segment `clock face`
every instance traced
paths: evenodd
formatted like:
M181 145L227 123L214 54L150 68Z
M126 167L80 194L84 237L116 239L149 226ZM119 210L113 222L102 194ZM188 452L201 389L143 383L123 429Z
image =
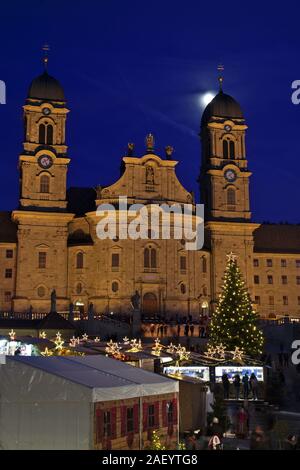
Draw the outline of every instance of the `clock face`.
M44 115L48 115L52 112L51 111L48 107L43 108L43 111L42 111Z
M224 131L230 132L232 128L231 127L230 125L225 125L224 129L226 130Z
M229 182L234 182L236 180L237 176L236 172L234 170L230 169L229 169L227 170L226 170L224 175L226 180Z
M48 155L41 155L38 160L39 165L43 168L46 169L50 168L52 166L53 162L52 158Z

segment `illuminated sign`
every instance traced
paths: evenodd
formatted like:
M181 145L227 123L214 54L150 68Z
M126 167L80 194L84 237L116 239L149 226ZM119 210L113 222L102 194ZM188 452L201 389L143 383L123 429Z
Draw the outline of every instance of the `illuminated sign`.
M241 378L247 373L250 379L251 374L254 373L258 381L263 382L264 380L263 367L251 366L217 366L219 367L215 367L215 376L216 382L222 382L222 377L225 372L227 374L230 381L233 381L233 377L237 374L239 374Z
M178 367L172 366L168 367L164 367L163 370L164 374L175 376L179 374L182 376L184 376L195 379L205 382L209 382L210 377L209 372L209 367L201 366L186 366L188 367L180 366Z

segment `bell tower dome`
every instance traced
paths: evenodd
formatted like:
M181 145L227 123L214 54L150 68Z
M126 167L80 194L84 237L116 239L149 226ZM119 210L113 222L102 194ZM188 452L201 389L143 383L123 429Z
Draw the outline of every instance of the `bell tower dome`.
M27 98L24 107L24 134L23 151L19 158L20 180L20 206L24 208L33 208L59 210L66 209L66 178L69 159L67 155L66 134L66 120L68 111L63 88L55 78L47 73L48 58L44 56L44 72L32 81L29 87Z
M242 110L238 102L229 95L224 93L222 87L223 78L220 76L220 89L218 93L203 111L200 134L202 145L202 160L199 180L200 186L201 201L205 206L205 220L249 220L251 216L249 198L249 179L251 175L248 169L245 146L245 133L247 128Z

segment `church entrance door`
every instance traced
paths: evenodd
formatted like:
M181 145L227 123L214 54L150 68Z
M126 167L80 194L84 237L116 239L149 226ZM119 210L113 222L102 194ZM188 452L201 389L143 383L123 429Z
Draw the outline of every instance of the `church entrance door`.
M155 316L158 312L158 304L156 295L153 293L146 293L143 297L143 314L147 316Z

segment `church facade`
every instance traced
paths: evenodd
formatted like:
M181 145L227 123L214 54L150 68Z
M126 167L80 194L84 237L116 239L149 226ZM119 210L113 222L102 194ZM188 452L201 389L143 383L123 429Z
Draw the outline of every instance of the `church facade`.
M195 251L185 249L186 239L159 239L150 233L149 239L99 239L97 235L97 207L103 203L116 204L120 196L126 196L129 204L195 204L194 195L182 186L176 175L175 169L178 162L172 159L172 147L166 147L166 156L160 156L155 153L153 137L147 135L145 155L135 155L133 144L129 144L127 153L123 159L120 179L110 186L94 188L67 188L67 173L70 160L66 143L66 131L68 110L63 90L59 82L46 72L32 81L24 107L24 140L22 153L19 157L20 206L11 212L0 212L0 311L26 312L30 309L40 312L49 312L51 290L56 289L58 311L67 311L71 302L80 310L87 311L92 302L96 313L111 312L128 314L132 311L131 298L136 291L140 294L142 314L149 317L158 314L166 318L191 315L196 319L203 313L212 313L220 291L228 252L236 253L255 308L263 318L279 318L286 315L300 319L300 225L258 224L252 220L249 194L251 173L248 167L245 139L247 127L240 104L221 90L203 112L200 131L202 150L202 157L199 177L201 200L205 208L205 242L202 249Z

